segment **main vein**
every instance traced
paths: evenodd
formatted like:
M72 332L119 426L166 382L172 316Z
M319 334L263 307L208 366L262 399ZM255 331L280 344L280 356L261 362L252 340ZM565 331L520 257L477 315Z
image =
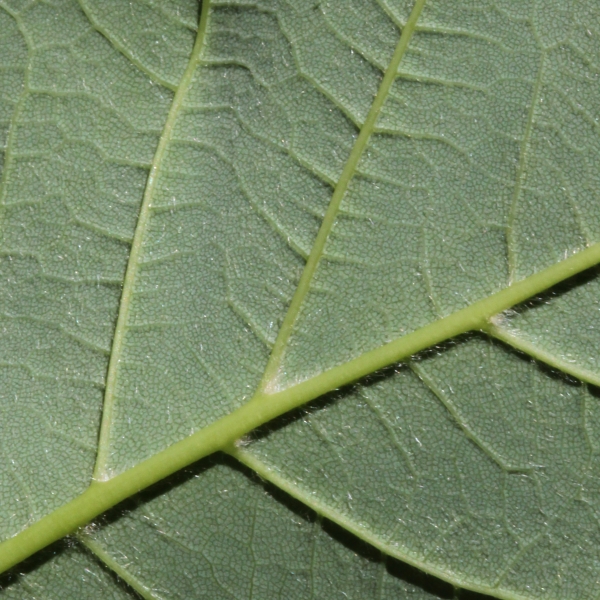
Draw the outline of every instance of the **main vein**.
M13 537L0 544L0 573L17 564L37 551L87 524L94 518L127 498L200 459L220 450L229 450L235 442L251 431L279 416L329 392L441 342L471 330L485 330L491 318L499 313L536 295L574 275L600 263L600 242L565 260L510 286L459 311L299 384L273 394L260 394L228 415L113 478L103 481L94 480L85 492Z
M142 250L144 237L150 219L152 202L159 174L167 148L171 140L174 126L198 63L201 51L205 41L210 4L210 0L203 0L198 32L191 56L176 92L150 169L130 253L123 286L118 317L115 330L107 375L102 418L98 443L98 449L93 479L99 481L107 480L106 468L110 450L110 431L114 416L114 410L118 372L123 349L136 277Z
M276 339L259 388L259 392L276 390L275 380L287 345L304 300L308 293L310 285L324 251L325 246L336 219L342 201L350 183L356 172L357 166L368 144L383 105L397 76L399 65L407 49L426 0L417 0L403 29L394 53L381 81L379 88L340 177L335 187L327 210L315 240L291 302Z

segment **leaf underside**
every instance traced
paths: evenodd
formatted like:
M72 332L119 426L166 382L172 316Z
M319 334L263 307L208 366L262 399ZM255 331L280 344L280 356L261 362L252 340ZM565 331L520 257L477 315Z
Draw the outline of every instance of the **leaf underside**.
M472 590L500 598L596 599L600 554L600 273L594 266L600 258L600 6L596 0L477 0L332 0L142 1L0 0L0 541L0 565L40 549L27 531L58 530L61 507L90 506L108 490L150 471L141 488L173 472L170 456L193 463L5 573L0 585L5 598L419 598L476 598ZM178 454L181 440L190 440L185 460Z

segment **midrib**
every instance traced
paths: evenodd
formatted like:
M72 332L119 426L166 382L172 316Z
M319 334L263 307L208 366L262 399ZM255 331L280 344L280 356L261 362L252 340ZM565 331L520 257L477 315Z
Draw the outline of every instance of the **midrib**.
M228 415L113 478L102 481L94 480L85 492L13 537L0 544L0 574L50 544L84 526L99 515L120 502L200 459L220 450L228 451L235 455L234 446L235 442L256 428L310 401L384 367L398 362L434 345L471 330L485 330L492 317L542 292L566 279L600 263L600 242L571 257L446 317L308 380L273 394L260 394Z

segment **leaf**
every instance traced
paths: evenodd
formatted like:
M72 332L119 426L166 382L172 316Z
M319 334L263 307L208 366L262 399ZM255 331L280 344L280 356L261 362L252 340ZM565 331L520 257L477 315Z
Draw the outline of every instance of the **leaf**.
M0 564L4 570L54 542L50 549L9 572L2 583L4 596L191 598L452 597L456 586L505 598L595 598L598 551L598 319L598 147L600 11L593 0L575 2L329 1L204 2L199 16L196 2L28 2L0 1L0 118L2 138L0 257L0 397L2 406ZM452 584L429 578L398 559ZM90 527L85 524L125 500Z

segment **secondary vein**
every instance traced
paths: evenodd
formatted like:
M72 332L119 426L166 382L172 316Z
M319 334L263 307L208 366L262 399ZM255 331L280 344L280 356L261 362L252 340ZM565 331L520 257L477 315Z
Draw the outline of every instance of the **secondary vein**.
M362 156L373 132L382 107L397 76L400 63L406 52L426 0L417 0L403 30L391 60L385 72L377 93L334 190L328 207L287 312L279 331L257 393L275 391L276 385L275 380L288 342L301 309L303 302L309 291L310 285L324 251L325 246L336 219L342 200L355 173L358 163Z
M259 392L251 401L221 419L107 481L104 471L106 462L119 359L123 346L135 276L139 263L143 238L150 215L151 201L161 163L172 134L174 123L198 62L205 35L209 1L204 0L198 37L189 63L175 97L152 164L128 263L109 371L95 479L88 490L18 534L0 544L0 572L19 562L39 549L84 525L96 516L126 498L199 459L221 449L229 450L234 442L255 428L309 401L453 336L474 329L486 329L492 316L542 292L553 285L600 262L599 243L464 309L290 388L272 393ZM277 371L281 357L336 216L341 201L371 134L387 93L392 84L425 0L417 0L394 55L394 59L387 70L366 122L351 153L354 162L349 161L335 190L325 219L317 237L320 247L318 252L313 248L302 277L304 282L303 295L299 286L286 317L287 327L276 355L277 342L270 360L272 377Z
M520 149L519 161L516 174L515 185L511 201L506 232L509 285L513 283L516 279L517 261L517 254L515 234L515 226L517 218L517 214L518 204L526 175L527 155L533 129L536 109L539 101L545 60L545 53L540 58L540 64L532 92L532 98L528 113Z
M136 57L134 53L130 52L124 44L120 43L117 37L112 35L94 16L86 2L83 0L78 0L78 4L84 14L95 31L96 31L110 43L118 53L125 57L129 61L141 72L147 76L154 82L172 91L176 92L178 88L163 78L158 74L153 72Z
M160 596L153 593L152 589L147 586L126 567L121 564L99 543L90 535L83 531L77 533L76 538L87 550L134 590L145 600L160 600Z
M125 276L107 375L102 418L98 443L98 450L93 479L99 481L107 480L106 468L110 447L110 431L113 419L118 371L124 344L136 276L140 261L144 237L150 217L152 200L155 190L160 169L168 146L171 140L176 120L198 64L201 51L205 41L210 4L210 0L203 0L197 37L187 66L176 92L161 136L157 147L148 178L132 244Z

